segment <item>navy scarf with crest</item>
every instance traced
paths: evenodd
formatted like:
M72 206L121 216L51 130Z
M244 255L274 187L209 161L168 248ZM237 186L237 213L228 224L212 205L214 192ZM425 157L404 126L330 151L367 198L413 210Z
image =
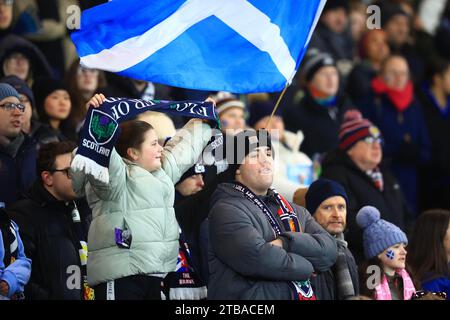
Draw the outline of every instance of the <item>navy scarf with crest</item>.
M80 140L78 149L71 166L73 171L82 171L105 183L109 181L108 167L112 150L119 137L120 130L119 123L133 119L141 113L148 111L155 111L174 114L192 118L197 118L209 120L215 124L219 124L218 117L212 102L186 101L172 101L114 98L108 97L100 107L96 108L91 107L87 113L85 123L80 135Z

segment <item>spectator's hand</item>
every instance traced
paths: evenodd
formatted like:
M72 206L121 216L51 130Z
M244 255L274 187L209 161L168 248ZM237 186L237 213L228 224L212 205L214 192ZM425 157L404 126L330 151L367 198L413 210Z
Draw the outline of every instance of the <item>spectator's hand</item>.
M203 102L211 102L215 108L216 105L216 101L210 97L209 97ZM211 125L211 121L207 119L202 119L201 121L203 122Z
M211 102L215 108L216 105L216 101L210 97L209 97L203 102Z
M106 99L106 97L102 94L95 94L89 101L86 105L86 109L87 109L91 106L95 107L93 108L98 108Z
M277 247L283 248L283 243L281 239L278 238L274 240L269 243L273 245L275 246L279 246Z
M0 281L0 295L7 296L9 292L9 287L8 283L4 281Z

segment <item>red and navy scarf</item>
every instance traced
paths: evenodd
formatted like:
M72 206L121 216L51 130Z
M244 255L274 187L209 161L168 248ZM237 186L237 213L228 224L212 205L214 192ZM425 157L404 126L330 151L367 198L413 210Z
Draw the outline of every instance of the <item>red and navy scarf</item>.
M367 174L371 179L375 186L379 191L383 192L384 188L384 183L383 176L378 166L375 169L367 171Z
M249 189L245 186L237 182L232 186L246 197L245 198L257 206L264 214L270 224L276 235L280 235L284 232L288 231L299 232L303 232L297 216L289 202L274 189L272 187L270 191L274 196L279 207L277 213L282 223L281 226L265 203L261 200ZM309 279L303 280L291 281L289 282L291 289L295 292L297 300L316 300L316 297L314 293Z
M177 262L176 271L168 273L164 279L163 284L163 292L167 300L202 300L207 298L207 289L206 285L198 275L193 266L189 248L186 242L183 234L180 229L179 245L180 244Z

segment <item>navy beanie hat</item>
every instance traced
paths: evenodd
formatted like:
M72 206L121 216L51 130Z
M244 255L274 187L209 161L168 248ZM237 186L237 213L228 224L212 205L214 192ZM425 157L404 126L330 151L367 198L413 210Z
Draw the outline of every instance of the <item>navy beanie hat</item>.
M313 215L322 202L331 197L340 196L344 198L348 205L348 200L346 192L342 185L335 181L327 179L321 178L312 183L309 188L305 196L306 208L312 216Z
M20 99L17 90L9 84L5 83L0 83L0 101L6 98L11 97L15 97L18 99Z
M229 181L233 181L236 173L243 161L245 157L257 148L267 146L272 150L272 157L274 157L273 148L271 142L271 138L268 131L263 129L256 130L248 129L250 130L245 130L233 136L226 136L224 147L224 155L228 165L227 169L223 172L221 174L224 180Z
M271 115L275 106L275 104L271 101L258 101L249 105L249 117L247 120L247 124L252 127L260 120L266 117ZM281 114L281 109L279 108L278 107L274 115L276 115L280 116Z
M392 246L399 243L403 243L407 244L408 240L405 233L397 226L385 220L380 218L380 213L378 209L372 206L366 206L360 209L356 217L356 222L363 230L363 239L364 253L367 259L370 259L375 257L382 252Z

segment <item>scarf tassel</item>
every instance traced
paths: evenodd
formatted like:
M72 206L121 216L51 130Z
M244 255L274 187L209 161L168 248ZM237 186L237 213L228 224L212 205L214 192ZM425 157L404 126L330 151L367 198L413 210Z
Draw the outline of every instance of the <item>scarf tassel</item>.
M79 154L76 154L72 161L71 167L72 171L77 172L84 172L85 174L93 176L97 180L105 184L109 184L109 175L108 168L100 165L94 161L86 157Z
M186 287L170 288L169 294L170 300L197 300L206 299L207 297L207 289L206 285L201 287Z

